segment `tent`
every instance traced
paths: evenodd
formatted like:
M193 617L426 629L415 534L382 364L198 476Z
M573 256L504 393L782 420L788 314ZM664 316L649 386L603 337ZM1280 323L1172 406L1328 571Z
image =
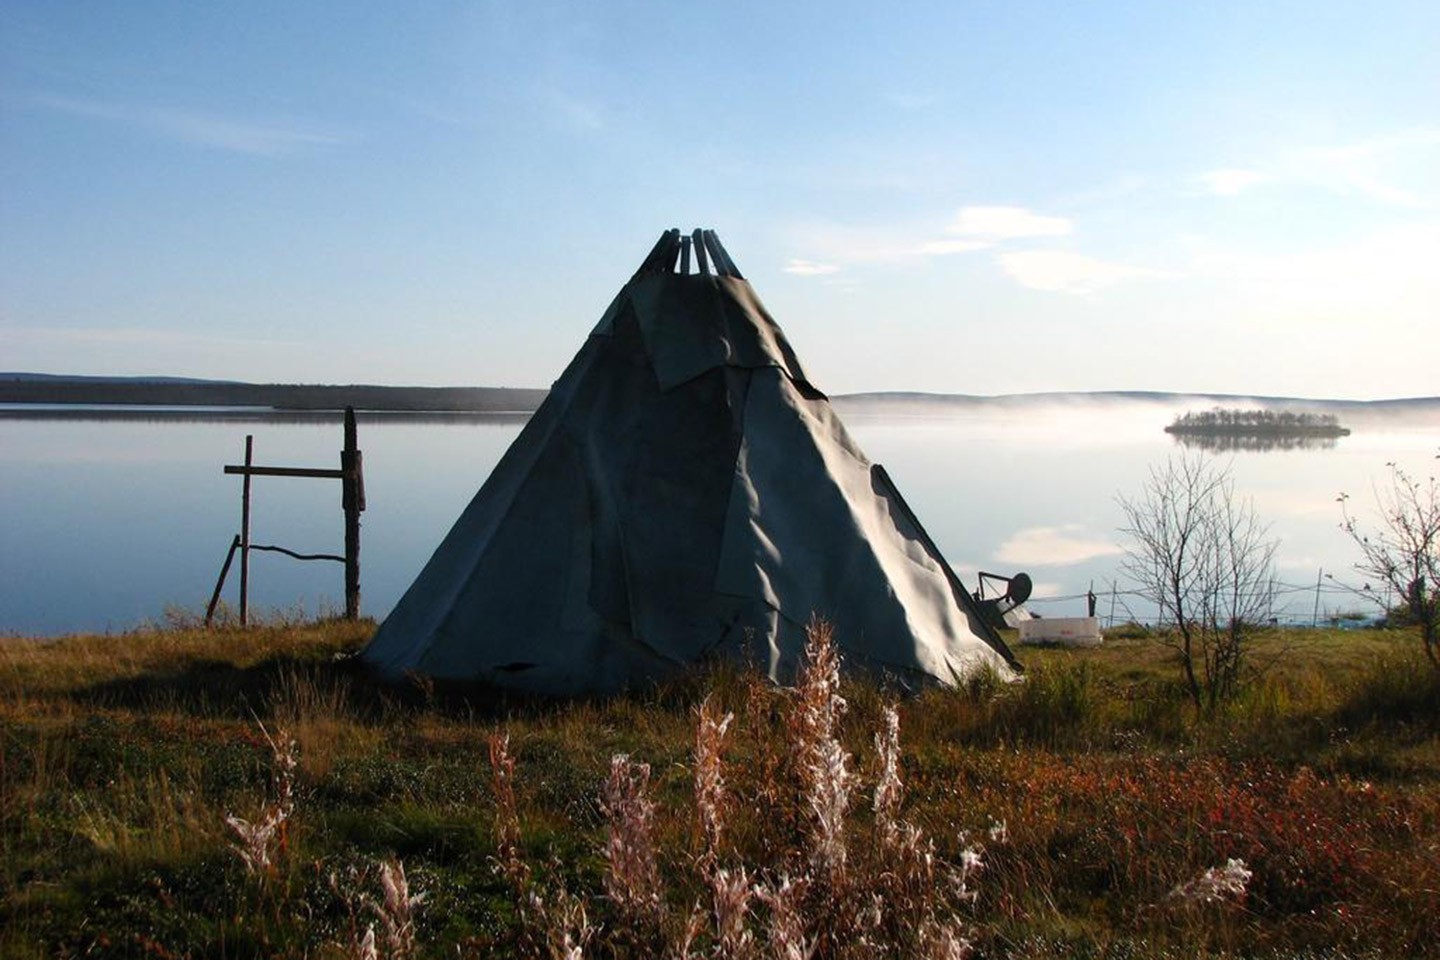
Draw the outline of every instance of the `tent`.
M1007 676L1019 667L886 475L855 444L713 232L669 230L615 298L583 345L361 656L381 674L483 682L555 696L602 694L671 675L709 657L746 658L779 682L790 680L800 660L806 623L816 616L832 621L845 662L914 683L954 684L986 665Z

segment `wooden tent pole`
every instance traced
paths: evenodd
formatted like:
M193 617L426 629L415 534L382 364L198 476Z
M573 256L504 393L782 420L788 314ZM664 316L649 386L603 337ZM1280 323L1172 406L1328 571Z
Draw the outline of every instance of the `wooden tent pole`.
M701 230L697 229L692 233L692 243L697 258L698 268L699 275L708 275L710 271L707 253L704 243L703 236Z

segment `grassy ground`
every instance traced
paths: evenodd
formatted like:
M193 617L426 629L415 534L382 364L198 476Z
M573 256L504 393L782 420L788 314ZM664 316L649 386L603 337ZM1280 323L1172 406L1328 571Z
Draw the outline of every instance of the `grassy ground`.
M1140 635L1113 638L1097 651L1020 648L1028 680L1011 686L980 676L968 688L905 699L872 682L847 681L837 735L849 776L841 808L848 880L820 872L813 785L796 759L797 699L742 671L725 669L613 701L547 705L372 683L341 656L363 645L374 625L329 622L204 631L181 626L114 636L0 641L0 956L364 957L364 930L377 926L376 956L465 957L548 950L535 919L589 933L585 956L647 956L700 920L691 955L782 955L772 928L785 911L773 898L784 876L811 875L810 933L824 956L861 952L836 931L891 926L888 941L943 956L929 930L961 930L981 957L1404 956L1440 956L1440 686L1406 633L1292 630L1262 640L1255 661L1269 666L1219 717L1193 717L1163 650ZM648 763L649 834L658 900L642 925L613 881L615 797L598 800L618 752ZM733 712L733 727L718 739L723 837L697 811L696 707L709 695L713 714ZM903 885L891 815L895 808L932 856L918 894ZM872 801L872 789L886 780L882 731L888 705L898 702L902 799ZM717 879L741 872L772 899L740 891L742 939L724 937ZM1252 873L1243 893L1205 898L1197 879L1236 858ZM275 827L248 868L226 816ZM489 756L502 731L514 762L512 819ZM274 748L293 736L295 769L287 773ZM417 903L395 901L398 864ZM385 940L397 908L410 933ZM965 890L942 888L965 872Z

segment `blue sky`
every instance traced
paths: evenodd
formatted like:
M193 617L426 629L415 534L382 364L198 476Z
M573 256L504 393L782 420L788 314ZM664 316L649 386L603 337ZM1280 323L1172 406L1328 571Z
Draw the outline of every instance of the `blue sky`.
M1440 278L1440 3L908 3L453 2L440 4L3 2L0 6L0 369L123 375L168 374L253 380L545 386L559 373L614 294L665 227L713 226L787 332L820 388L833 392L904 389L987 394L1049 390L1154 389L1371 398L1437 394Z

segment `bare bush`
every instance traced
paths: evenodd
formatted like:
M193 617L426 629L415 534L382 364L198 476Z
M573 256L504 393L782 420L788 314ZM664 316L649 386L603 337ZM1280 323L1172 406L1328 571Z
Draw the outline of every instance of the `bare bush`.
M1407 618L1419 627L1424 651L1432 666L1440 671L1440 488L1434 475L1422 483L1392 461L1389 465L1390 486L1374 492L1379 521L1369 532L1349 511L1348 496L1341 494L1342 528L1360 549L1362 559L1354 565L1360 573L1379 579L1394 594L1401 598L1399 606ZM1371 591L1370 596L1387 609L1390 600Z
M1156 638L1177 652L1188 693L1197 710L1212 710L1240 687L1250 634L1270 618L1275 589L1274 556L1277 546L1249 502L1237 499L1228 468L1216 465L1199 456L1178 456L1153 469L1138 496L1118 498L1127 522L1121 531L1131 538L1121 569L1136 584L1141 595L1157 608L1162 625L1169 627Z

